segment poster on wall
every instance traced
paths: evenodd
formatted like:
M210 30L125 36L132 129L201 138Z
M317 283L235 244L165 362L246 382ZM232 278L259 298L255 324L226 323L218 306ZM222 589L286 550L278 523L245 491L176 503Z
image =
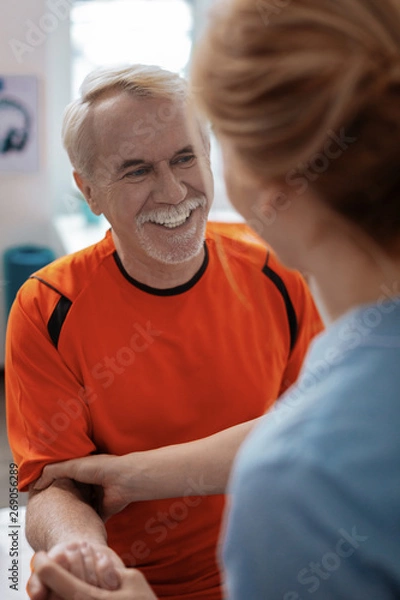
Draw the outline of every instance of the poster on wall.
M35 172L39 169L38 132L37 122L38 114L37 77L30 75L23 76L11 75L0 75L0 173L27 172Z

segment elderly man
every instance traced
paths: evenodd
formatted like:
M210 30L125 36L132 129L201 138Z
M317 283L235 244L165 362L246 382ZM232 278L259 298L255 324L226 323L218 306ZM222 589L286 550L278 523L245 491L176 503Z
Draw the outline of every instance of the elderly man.
M67 108L63 129L64 143L73 166L75 181L95 215L103 214L112 225L104 240L80 252L60 259L34 274L19 292L9 320L7 348L7 396L9 439L19 468L20 489L30 491L27 514L27 536L34 549L47 551L50 557L83 580L102 588L118 587L117 567L139 567L160 599L217 600L222 596L216 549L224 502L223 494L232 459L254 421L269 409L282 392L296 379L311 338L321 329L320 320L302 276L281 266L272 252L241 227L206 224L213 193L207 130L192 114L185 82L176 75L154 67L134 66L94 72L83 83L82 96ZM113 456L92 458L100 461L97 476L86 479L104 487L105 504L96 512L92 488L75 482L86 478L75 472L40 491L32 489L47 464L100 453ZM47 591L35 576L29 589L33 599L44 598ZM115 485L107 485L102 464L116 459L106 476L114 475ZM112 517L104 524L98 513Z

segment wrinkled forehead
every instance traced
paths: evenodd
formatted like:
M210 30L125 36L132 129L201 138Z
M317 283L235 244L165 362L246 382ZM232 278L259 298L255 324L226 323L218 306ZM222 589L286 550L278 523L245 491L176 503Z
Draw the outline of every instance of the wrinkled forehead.
M191 109L185 101L148 97L137 97L127 92L114 92L98 100L91 110L90 120L91 132L95 143L96 155L118 154L125 158L135 157L146 160L153 161L166 159L181 148L199 143L199 126Z

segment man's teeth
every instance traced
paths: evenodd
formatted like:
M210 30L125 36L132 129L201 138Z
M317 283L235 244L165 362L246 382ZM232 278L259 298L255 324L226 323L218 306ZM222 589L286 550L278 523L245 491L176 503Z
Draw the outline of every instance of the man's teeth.
M161 224L164 226L168 228L174 228L183 225L187 219L188 218L185 218L181 220L176 222L168 222Z
M183 225L185 222L189 217L192 211L193 210L189 210L182 216L180 216L176 218L171 217L161 218L155 218L151 219L151 222L162 225L168 228L174 228Z

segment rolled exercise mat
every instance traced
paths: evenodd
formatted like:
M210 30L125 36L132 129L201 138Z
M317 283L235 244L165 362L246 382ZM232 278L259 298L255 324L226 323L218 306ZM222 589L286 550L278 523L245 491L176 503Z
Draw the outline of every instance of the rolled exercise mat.
M5 300L6 316L8 316L10 309L17 293L22 284L29 278L31 274L53 261L56 257L54 252L49 248L32 245L23 245L9 248L4 252L4 269L5 291Z

